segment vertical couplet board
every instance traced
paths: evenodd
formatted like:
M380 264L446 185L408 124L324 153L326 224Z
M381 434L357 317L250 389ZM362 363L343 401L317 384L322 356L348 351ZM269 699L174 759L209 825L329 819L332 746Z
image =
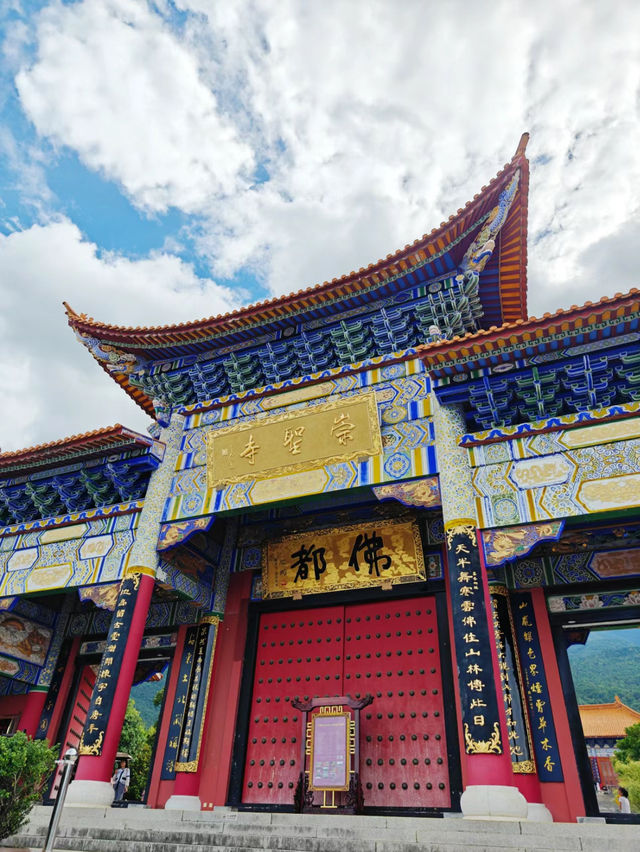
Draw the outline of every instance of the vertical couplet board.
M301 766L302 713L291 707L291 700L349 694L358 699L371 692L375 701L360 713L360 773L366 807L443 808L451 807L435 597L420 598L263 614L260 621L243 788L243 803L291 805Z

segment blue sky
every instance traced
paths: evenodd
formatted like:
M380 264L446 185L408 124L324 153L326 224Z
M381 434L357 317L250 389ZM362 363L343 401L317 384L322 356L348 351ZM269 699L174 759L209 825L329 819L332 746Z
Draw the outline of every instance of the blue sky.
M429 231L468 200L512 157L521 132L530 130L529 305L532 316L637 286L637 248L640 232L639 4L502 0L491 3L372 0L310 2L254 0L4 0L0 14L0 406L13 414L0 425L0 448L8 450L119 421L144 430L148 420L101 371L69 332L61 301L104 321L127 325L167 324L212 315L262 298L296 290L364 266Z

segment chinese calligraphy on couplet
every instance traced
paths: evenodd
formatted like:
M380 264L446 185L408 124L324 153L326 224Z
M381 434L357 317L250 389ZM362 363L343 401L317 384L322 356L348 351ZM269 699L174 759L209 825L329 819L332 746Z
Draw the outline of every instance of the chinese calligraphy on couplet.
M465 525L447 529L447 548L451 586L456 654L461 677L460 690L466 753L502 753L502 749L496 693L494 682L487 614L485 607L480 564L474 528Z
M541 781L563 781L563 775L551 707L550 697L545 672L532 598L527 592L514 596L514 625L518 649L522 667L531 724L531 731L538 768L538 774Z

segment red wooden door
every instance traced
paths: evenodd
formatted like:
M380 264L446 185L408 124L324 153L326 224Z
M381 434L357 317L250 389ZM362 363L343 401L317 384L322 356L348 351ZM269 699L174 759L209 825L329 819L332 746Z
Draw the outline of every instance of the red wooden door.
M80 678L73 708L70 719L61 748L61 757L71 747L78 749L88 712L93 690L96 680L96 674L94 667L86 665L82 671ZM49 798L56 798L57 796L62 769L59 766L56 770Z
M392 601L264 614L260 620L243 789L244 803L291 804L299 773L303 715L289 706L292 699L350 694L356 697L372 692L375 701L361 712L360 768L366 807L450 807L450 796L435 598L424 597L401 601Z
M346 611L345 628L345 693L357 696L371 692L374 697L373 703L361 712L360 747L360 769L365 805L371 807L446 808L451 806L435 597L348 606Z
M344 612L342 606L281 613L262 614L260 620L243 792L243 803L292 804L296 784L301 771L300 754L302 731L302 714L290 706L291 699L342 694Z
M619 783L618 778L613 768L611 757L598 757L597 762L601 780L601 784L610 787L616 787Z

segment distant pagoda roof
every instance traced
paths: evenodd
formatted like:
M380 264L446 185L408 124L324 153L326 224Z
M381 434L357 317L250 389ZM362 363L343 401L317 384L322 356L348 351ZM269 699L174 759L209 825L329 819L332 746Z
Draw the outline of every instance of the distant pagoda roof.
M463 440L468 445L503 439L517 433L563 428L563 418L584 419L588 412L601 411L600 418L610 419L633 415L640 401L640 290L632 291L541 317L521 320L447 339L439 339L416 349L431 378L439 403L462 405L468 433Z
M24 474L34 470L41 470L67 463L90 459L100 455L110 454L127 449L150 447L154 445L154 439L128 429L119 424L106 427L54 441L15 451L0 453L0 478L14 477L18 474Z
M157 467L164 454L164 443L116 424L112 426L17 451L0 453L0 537L27 529L23 525L43 521L52 525L69 523L89 510L118 506L119 513L129 510L132 503L144 497L151 472Z
M478 310L473 321L484 326L519 320L526 316L527 212L529 170L525 152L529 134L523 134L513 159L467 204L430 233L381 260L337 279L225 314L189 323L157 327L122 327L102 323L75 311L65 303L69 324L101 365L141 407L154 417L153 391L134 379L151 364L183 358L251 348L257 336L276 330L279 339L294 334L304 323L336 322L382 300L394 297L402 290L427 286L440 279L476 271Z
M640 723L640 714L623 703L616 694L614 702L610 703L583 705L579 705L579 712L585 738L623 738L627 727Z
M583 305L544 314L541 318L521 319L450 339L437 340L419 347L420 357L435 378L465 373L485 367L496 368L524 359L557 351L566 346L596 343L635 331L640 327L638 316L640 312L640 289L631 289L628 293L605 297L594 303L588 301Z

